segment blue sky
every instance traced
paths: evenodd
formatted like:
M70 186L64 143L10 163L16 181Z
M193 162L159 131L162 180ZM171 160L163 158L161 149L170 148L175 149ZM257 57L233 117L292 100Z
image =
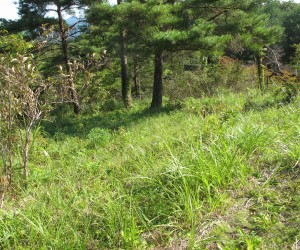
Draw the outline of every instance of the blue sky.
M0 18L11 19L13 20L18 18L16 5L13 3L17 0L0 0ZM116 3L116 0L108 0L112 3ZM300 0L296 0L294 1L300 3Z

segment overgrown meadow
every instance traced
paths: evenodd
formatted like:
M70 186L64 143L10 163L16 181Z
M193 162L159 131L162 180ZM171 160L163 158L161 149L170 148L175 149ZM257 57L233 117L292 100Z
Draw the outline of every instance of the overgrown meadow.
M30 155L28 187L24 189L19 183L17 169L12 189L7 196L4 209L0 210L0 245L2 249L298 249L300 236L300 187L299 145L300 133L300 100L297 94L287 101L287 92L285 88L274 87L265 93L251 89L244 93L235 94L221 89L211 96L199 99L189 98L180 102L170 102L161 110L148 110L146 101L137 102L130 111L122 109L90 115L75 115L67 108L57 110L55 115L41 121L34 131Z
M63 249L183 250L284 249L298 250L300 246L300 75L300 3L292 1L266 0L183 0L119 1L83 0L14 0L20 19L8 20L0 17L0 249Z

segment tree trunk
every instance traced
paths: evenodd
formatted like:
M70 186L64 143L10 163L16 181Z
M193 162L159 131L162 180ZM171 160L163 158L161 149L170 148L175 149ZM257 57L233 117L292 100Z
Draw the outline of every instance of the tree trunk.
M62 13L62 9L60 5L58 3L57 7L57 11L59 24L61 38L61 42L63 55L65 65L68 77L69 93L70 91L71 98L74 108L74 112L78 115L80 111L80 107L77 94L74 83L73 77L73 73L70 60L69 59L68 49L67 36L67 32L65 29L63 22Z
M2 191L0 186L0 209L4 207L5 192Z
M257 69L258 79L259 89L262 90L263 90L264 84L265 86L264 79L264 71L263 67L262 58L260 55L257 55Z
M163 86L162 78L163 72L163 66L162 53L163 52L159 51L155 53L155 66L154 73L153 92L152 102L151 105L151 109L160 108L162 107Z
M131 106L131 99L132 101L131 94L131 88L130 83L128 79L127 68L127 60L125 50L125 46L124 39L125 35L123 29L120 33L120 53L121 71L122 91L122 97L124 104L126 108L130 108Z
M7 147L9 163L9 171L8 169L9 175L9 181L11 185L13 173L13 165L12 146L12 137L11 139L12 133L12 118L13 120L12 113L12 101L11 86L9 82L8 85L8 99L9 105L8 110L8 114L7 133ZM6 163L5 164L6 166ZM7 170L6 171L7 173Z
M126 108L130 108L132 99L131 96L131 88L130 83L128 78L127 69L127 62L125 46L125 30L121 28L119 38L120 52L121 72L122 90L121 89L122 94L122 98L124 105ZM117 4L119 5L123 2L121 0L117 0Z
M27 184L27 180L29 175L28 163L29 157L29 145L30 141L31 129L29 128L26 129L25 140L23 156L23 173L25 181L26 185Z
M138 62L136 57L134 57L133 74L134 89L135 95L137 98L141 99L140 86L139 76L138 71Z

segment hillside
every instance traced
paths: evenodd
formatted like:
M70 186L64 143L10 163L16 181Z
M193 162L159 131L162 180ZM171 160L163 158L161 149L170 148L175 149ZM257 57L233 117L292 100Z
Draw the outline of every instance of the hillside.
M121 109L91 116L76 116L65 110L57 113L54 120L43 121L34 133L34 141L31 150L30 173L27 190L21 190L17 184L10 194L4 209L0 211L0 245L2 249L187 249L298 249L300 236L300 176L299 157L300 123L299 96L287 103L285 89L277 88L264 94L251 90L246 94L237 94L221 91L213 96L200 99L188 99L180 103L167 105L163 110L149 112L143 100L129 111Z
M145 250L218 249L285 249L298 250L300 246L300 113L300 4L294 1L264 0L183 0L119 1L112 5L109 1L79 0L15 0L20 20L0 20L0 249L127 249Z

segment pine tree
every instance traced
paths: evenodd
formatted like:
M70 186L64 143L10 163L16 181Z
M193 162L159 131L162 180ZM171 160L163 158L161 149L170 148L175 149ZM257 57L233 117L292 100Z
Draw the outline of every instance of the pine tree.
M68 85L72 103L73 103L74 111L77 115L80 111L80 107L77 93L74 82L73 76L73 72L71 66L68 44L69 28L65 23L63 17L63 12L71 12L75 9L81 7L81 2L78 0L27 0L19 0L19 13L21 16L21 21L24 20L24 22L28 23L32 20L34 20L33 25L27 28L32 31L46 23L47 19L44 19L45 15L51 12L57 13L55 20L58 27L58 31L60 40L61 50L65 67L66 74L68 77Z

